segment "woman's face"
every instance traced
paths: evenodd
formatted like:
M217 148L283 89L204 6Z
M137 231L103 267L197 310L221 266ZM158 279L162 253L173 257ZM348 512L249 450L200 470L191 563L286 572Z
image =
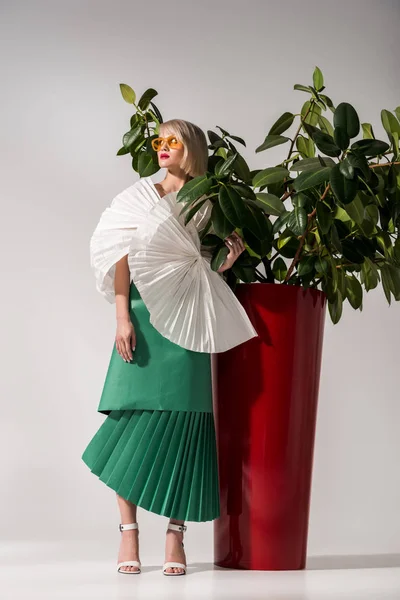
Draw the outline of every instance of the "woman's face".
M183 158L184 150L184 146L182 140L177 135L173 134L165 133L164 136L160 134L160 138L165 138L160 143L159 149L157 151L159 166L163 168L169 168L173 166L179 167Z

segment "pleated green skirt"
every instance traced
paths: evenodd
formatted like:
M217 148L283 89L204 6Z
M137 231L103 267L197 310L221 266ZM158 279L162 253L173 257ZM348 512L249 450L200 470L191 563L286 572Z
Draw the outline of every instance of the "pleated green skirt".
M153 385L148 388L154 390L154 376L158 376L160 395L152 400L156 406L162 405L164 396L170 403L175 389L177 396L175 405L179 406L179 398L183 391L193 390L194 396L205 393L205 400L196 400L198 409L202 403L204 410L186 410L190 403L187 398L182 398L183 410L136 408L111 409L82 454L82 460L100 480L122 497L147 510L174 519L199 522L212 520L220 516L219 485L215 428L209 377L209 356L185 350L162 337L150 323L148 312L136 288L132 282L130 296L132 321L135 327L145 338L150 359L142 364L138 361L129 368L127 363L116 368L115 362L123 359L113 351L107 381L117 368L119 385L105 387L110 404L105 405L112 408L113 402L112 394L121 395L121 389L127 389L132 395L132 402L136 407L138 395L146 396L146 379L143 369L147 369ZM174 355L176 362L177 376L171 378L171 369L174 365ZM169 361L162 361L160 351L165 348ZM151 360L152 356L156 357L158 369ZM184 376L188 380L182 388ZM137 334L137 347L141 339Z
M99 479L121 496L146 510L175 519L193 521L206 521L216 519L220 514L214 421L212 413L179 411L135 410L111 411L84 451L82 459Z

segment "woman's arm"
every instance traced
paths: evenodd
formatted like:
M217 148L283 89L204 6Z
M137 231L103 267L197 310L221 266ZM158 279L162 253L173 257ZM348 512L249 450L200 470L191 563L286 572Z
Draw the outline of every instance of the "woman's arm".
M132 351L136 345L136 337L133 325L131 321L129 309L130 273L128 263L127 254L116 263L114 287L115 291L116 315L117 324L116 341L116 347L118 352L126 362L132 361L133 356Z

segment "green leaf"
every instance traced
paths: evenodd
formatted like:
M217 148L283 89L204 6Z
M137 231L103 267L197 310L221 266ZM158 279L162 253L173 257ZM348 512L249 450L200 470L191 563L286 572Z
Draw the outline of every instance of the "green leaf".
M319 185L329 180L329 175L332 167L324 167L318 170L308 171L302 172L293 182L293 186L296 191L302 191Z
M206 198L198 202L193 205L191 205L191 207L187 212L184 219L185 225L187 225L191 219L198 211L201 207L208 199L209 198Z
M256 281L255 266L245 257L239 256L239 257L232 266L231 270L237 278L241 281L245 283L250 283Z
M215 232L219 237L223 239L229 235L234 231L235 227L227 218L223 212L218 202L216 202L213 206L211 214L211 220L213 228Z
M382 154L388 150L390 146L385 142L378 140L363 139L353 143L351 148L359 151L367 157L374 157Z
M324 274L328 273L329 269L329 264L326 258L317 255L314 266L317 274Z
M314 103L309 100L307 100L303 105L301 109L301 114L303 118L302 123L303 125L308 124L315 126L318 122L319 118L321 114L321 108Z
M335 297L334 301L328 303L328 310L333 324L337 324L341 318L343 305L342 295L340 291L336 289Z
M136 95L134 91L130 86L126 84L120 83L120 90L124 100L128 103L133 104L134 104L136 99Z
M229 148L227 142L220 136L216 133L211 130L208 130L207 133L212 147L215 148L224 148L228 149Z
M151 101L158 93L155 89L151 88L148 88L142 95L138 103L138 107L143 111L146 111Z
M365 237L359 235L354 238L354 244L358 251L365 257L373 258L375 257L376 249L374 241Z
M393 253L394 251L394 257L396 261L400 263L400 239L399 237L395 240L394 244L394 248Z
M347 239L341 241L342 247L342 252L345 257L351 262L357 263L361 264L365 258L363 254L359 251L356 245L353 240Z
M365 206L364 215L365 218L373 223L374 227L378 224L379 220L379 212L378 207L374 204L368 204L370 205Z
M325 117L321 115L320 115L318 119L318 124L321 130L322 131L327 134L333 137L334 131L334 129L332 125L329 120Z
M363 134L363 138L366 139L374 139L375 137L373 131L372 125L369 123L362 123L361 126L362 126Z
M327 206L322 202L317 202L316 207L316 211L319 230L324 234L328 233L333 223L333 216L328 206Z
M256 199L256 194L250 186L240 182L236 182L230 184L232 188L233 188L240 194L242 198L245 198L250 199L255 201ZM251 178L251 173L250 175L250 180Z
M140 133L140 134L132 143L130 147L130 152L132 156L141 150L142 147L146 145L146 139L142 133ZM157 156L155 152L151 150L151 156L153 161L156 162L157 160Z
M273 194L262 192L258 192L260 193L256 193L257 203L262 209L266 213L271 215L278 216L282 214L286 210L284 204L281 199Z
M365 260L361 266L361 270L360 274L361 284L363 284L367 292L372 289L376 288L379 282L378 268L367 256Z
M334 140L330 135L323 132L316 128L311 132L311 136L315 144L320 151L324 153L328 156L333 156L338 157L341 153L341 149L336 144Z
M284 281L285 278L287 274L288 269L285 262L282 258L283 257L277 257L274 262L271 268L272 271L276 280L280 281Z
M124 147L123 147L119 149L117 153L117 156L122 155L128 154L129 153L129 149Z
M319 91L324 87L323 76L323 75L320 69L316 66L313 73L313 84L316 90Z
M392 134L395 132L400 135L400 123L396 118L390 111L383 109L381 112L381 120L384 128L388 134Z
M346 294L347 299L348 298L349 302L354 309L362 308L362 303L363 293L361 285L357 278L353 275L345 274Z
M299 135L296 139L296 147L297 149L303 157L314 157L315 152L315 148L314 143L311 138L307 138L303 136Z
M339 127L344 130L347 134L349 138L353 138L357 136L360 130L360 124L358 116L356 111L352 105L346 102L341 102L337 107L334 113L333 122L334 128Z
M331 227L329 234L330 234L330 242L337 252L342 252L342 246L341 242L337 225L336 226L335 221Z
M357 194L351 202L347 203L345 209L347 213L355 223L360 224L363 222L364 218L365 208L363 198L360 194Z
M327 96L323 94L319 94L320 97L331 110L334 111L334 106L332 100Z
M137 112L133 114L130 119L130 126L132 130L136 125L141 125L141 118L139 114ZM155 135L154 137L156 137Z
M344 222L351 220L350 216L347 213L344 208L343 209L340 205L336 205L336 209L334 215L334 219L337 219Z
M241 227L245 223L248 216L248 211L246 206L241 197L235 189L225 186L221 186L219 190L219 203L223 212L228 220L237 227Z
M286 223L287 227L297 236L299 236L303 234L306 228L308 221L307 213L305 209L300 206L296 206L291 213L289 218Z
M273 224L273 228L272 231L274 235L284 227L290 216L291 212L285 209L285 212L280 215L275 221Z
M129 131L128 132L124 134L122 141L123 142L123 146L129 150L131 145L141 136L141 125L137 125Z
M229 137L240 143L246 147L246 144L244 139L240 137L234 135L230 135Z
M210 263L212 270L216 271L223 265L226 260L226 258L230 251L228 247L224 244L223 245L216 247L213 253Z
M239 154L238 154L233 166L234 171L239 178L246 182L250 182L251 181L251 177L250 170L244 158Z
M336 165L330 169L330 175L329 179L332 191L338 200L344 204L349 204L355 197L357 193L358 188L358 184L357 179L352 180L344 177L340 170L340 165Z
M261 145L256 148L255 152L257 153L265 150L272 147L285 143L291 139L289 138L284 136L278 135L267 135L264 141Z
M350 139L347 133L342 127L338 126L337 126L334 131L334 141L337 146L342 150L346 150L349 144Z
M297 264L296 266L299 276L303 277L313 272L314 270L315 261L315 257L313 256L304 256Z
M259 172L253 177L252 184L255 187L260 187L268 185L275 183L284 181L285 178L289 177L289 172L286 168L280 167L269 167Z
M224 136L228 136L228 137L230 136L229 132L219 126L215 126L221 131ZM219 134L215 134L213 135L217 135ZM213 133L212 131L211 133Z
M272 242L267 239L260 239L251 232L247 227L243 227L242 231L246 244L261 257L266 256L270 251L272 247Z
M392 245L391 239L389 233L385 231L380 231L376 236L376 240L382 251L384 255L387 260L392 260L394 255L394 248Z
M151 175L155 173L159 170L159 165L153 161L152 157L148 153L144 151L145 152L140 152L138 160L138 167L139 173L141 177L146 177Z
M274 243L278 251L279 249L280 254L286 258L293 258L297 251L300 243L296 236L294 236L290 230L286 229L281 233L279 237Z
M391 305L391 290L390 279L387 267L387 265L382 265L380 268L381 271L382 283L383 288L385 296L389 305Z
M389 263L386 268L387 272L388 281L390 289L396 301L400 301L400 269Z
M272 224L266 215L261 211L255 207L248 206L246 211L245 218L243 221L244 224L259 240L272 239Z
M347 179L354 179L354 166L352 165L350 160L346 157L344 160L339 163L339 168L342 175Z
M155 114L160 124L161 122L162 124L163 120L162 116L159 110L156 105L152 102L150 103ZM157 134L159 131L159 129L157 129L156 132Z
M232 166L235 162L238 156L238 153L235 153L224 161L222 161L218 163L215 169L215 175L218 177L223 177L229 174L230 171Z
M201 197L203 194L207 194L210 190L214 183L212 179L207 177L207 175L200 175L188 181L179 191L176 198L177 202L192 202L197 199Z
M279 118L272 126L269 131L267 137L272 136L278 136L289 128L292 124L294 120L295 115L289 112L285 112Z
M307 158L297 161L290 166L290 171L303 171L308 170L310 171L315 170L319 170L321 167L321 163L318 157L313 157L311 158ZM324 161L326 162L326 166L334 166L336 163L333 159L324 157Z
M234 140L237 141L243 145L246 146L246 144L244 140L240 137L232 135L229 133L224 129L219 126L216 126L222 133L225 137L229 137Z
M312 93L312 89L308 86L306 86L299 84L295 84L293 88L293 89L301 91L306 91L304 92Z
M369 167L368 162L365 157L366 156L361 155L357 152L358 153L348 152L345 160L354 168L359 170L367 181L370 177L371 171Z

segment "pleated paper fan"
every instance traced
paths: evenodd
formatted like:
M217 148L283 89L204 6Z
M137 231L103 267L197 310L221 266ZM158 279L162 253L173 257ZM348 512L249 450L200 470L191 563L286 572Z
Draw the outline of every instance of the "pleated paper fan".
M111 203L102 213L97 226L90 240L90 263L94 271L97 289L109 303L115 303L115 293L114 286L116 262L128 253L131 241L138 227L145 224L148 211L158 202L160 198L153 183L149 177L143 177L114 197Z
M182 206L176 202L176 193L170 193L163 197L147 212L145 224L138 228L131 240L128 257L128 262L132 279L149 311L151 324L163 335L171 341L189 350L213 353L225 351L258 335L243 307L221 275L211 269L209 260L200 253L200 239L195 225L190 221L186 227L179 213Z

